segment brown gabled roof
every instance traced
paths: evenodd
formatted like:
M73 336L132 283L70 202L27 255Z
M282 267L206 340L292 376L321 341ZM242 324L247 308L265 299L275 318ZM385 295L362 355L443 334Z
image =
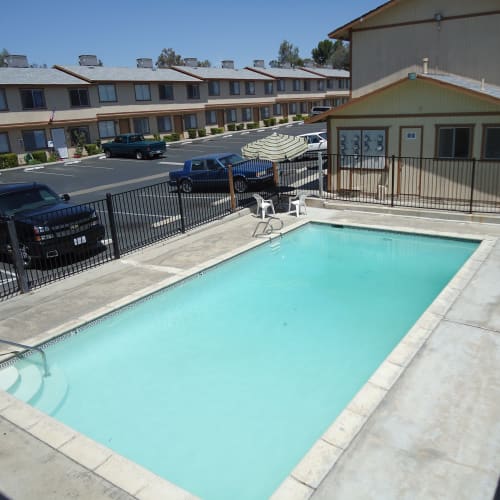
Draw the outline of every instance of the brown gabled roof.
M335 30L328 34L329 38L335 39L346 40L350 40L350 30L363 23L367 19L371 18L379 14L392 6L401 0L390 0L376 8L366 13Z

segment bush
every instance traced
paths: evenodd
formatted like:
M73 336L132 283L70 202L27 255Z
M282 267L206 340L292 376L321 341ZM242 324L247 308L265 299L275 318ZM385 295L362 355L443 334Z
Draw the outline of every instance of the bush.
M293 117L293 121L300 121L304 119L303 115L299 114Z
M280 124L284 124L289 122L289 121L288 117L284 117L280 119L279 122Z
M166 142L178 141L180 139L180 135L177 133L172 133L168 135L164 135L163 140Z
M243 130L245 127L246 126L242 123L236 125L236 130Z
M52 152L49 154L48 161L49 162L55 162L60 160L59 154L56 152Z
M33 151L31 154L34 160L38 163L46 163L47 161L47 155L46 151L38 150L40 151Z
M258 123L254 122L249 122L251 123L247 123L246 126L247 129L254 129L259 127Z
M197 137L197 130L191 128L187 130L188 134L188 137L191 139L193 139Z
M160 135L158 134L153 134L153 137L155 141L160 141Z
M218 127L214 127L210 129L212 135L218 134L223 132L225 130L222 128Z
M231 123L227 125L228 131L235 131L236 129L236 124L232 123Z
M204 129L198 129L198 137L205 137L206 135L206 129L202 128Z
M12 153L7 153L5 154L0 154L0 169L5 169L14 167L19 166L18 158L16 154Z
M95 155L99 153L99 149L97 145L95 144L85 144L84 148L85 148L86 151L88 156Z

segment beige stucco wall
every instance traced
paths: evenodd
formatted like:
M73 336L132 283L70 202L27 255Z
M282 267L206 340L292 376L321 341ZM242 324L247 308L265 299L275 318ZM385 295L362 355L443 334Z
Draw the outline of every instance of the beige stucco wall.
M498 48L500 44L500 13L481 16L447 19L450 16L459 16L481 12L500 11L499 0L483 0L472 2L458 2L454 0L407 0L396 4L356 27L362 29L353 31L351 48L352 52L352 85L353 97L365 94L405 75L409 72L422 72L421 62L424 57L429 58L429 71L453 73L479 80L483 78L489 83L500 85L500 65L496 64ZM439 23L433 20L436 13L441 13L443 20ZM430 22L412 24L412 22L426 20ZM399 23L411 23L398 26L390 26ZM380 25L381 29L366 29Z

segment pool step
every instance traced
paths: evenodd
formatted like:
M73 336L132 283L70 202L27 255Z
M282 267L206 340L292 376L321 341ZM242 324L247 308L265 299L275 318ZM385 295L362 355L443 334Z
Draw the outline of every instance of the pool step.
M11 394L22 401L29 402L34 398L41 389L42 385L42 376L38 366L23 360L16 364L16 368L18 371L19 377L16 384L8 391Z
M15 366L9 366L1 370L0 371L0 390L8 391L10 389L15 385L19 378L19 372Z
M64 401L68 392L68 388L69 388L66 377L62 369L57 364L52 364L50 367L50 376L43 378L43 388L30 403L32 405L47 414L50 415L54 414Z

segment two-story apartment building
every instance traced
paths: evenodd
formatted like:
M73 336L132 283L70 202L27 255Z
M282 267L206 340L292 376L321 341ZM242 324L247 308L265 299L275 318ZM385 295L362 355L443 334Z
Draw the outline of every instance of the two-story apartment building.
M235 69L233 61L223 61L221 68L197 67L197 59L186 59L186 66L157 69L150 58L137 59L137 68L101 66L96 55L82 55L78 65L56 65L52 68L30 68L26 56L10 56L7 67L0 68L0 153L17 153L21 159L24 153L39 149L54 150L71 154L71 149L82 136L87 143L108 139L119 133L134 132L150 135L176 133L182 136L190 129L228 128L232 124L238 124L239 128L262 123L265 119L274 117L288 121L289 115L306 114L314 104L334 105L347 97L348 74L332 74L327 70L315 72L298 69L266 70L263 60L255 60L253 68Z
M495 63L500 42L500 6L496 0L479 0L475 2L458 2L451 0L391 0L330 33L329 37L351 41L351 101L328 113L329 151L339 155L332 166L333 180L329 186L334 190L345 185L345 179L354 177L352 173L373 177L375 185L387 185L387 156L394 155L400 157L396 186L405 185L405 175L418 180L418 172L408 172L412 168L421 169L422 163L404 158L430 158L445 162L475 158L495 169L499 168L500 152L500 66ZM425 196L425 189L415 181L410 191Z

